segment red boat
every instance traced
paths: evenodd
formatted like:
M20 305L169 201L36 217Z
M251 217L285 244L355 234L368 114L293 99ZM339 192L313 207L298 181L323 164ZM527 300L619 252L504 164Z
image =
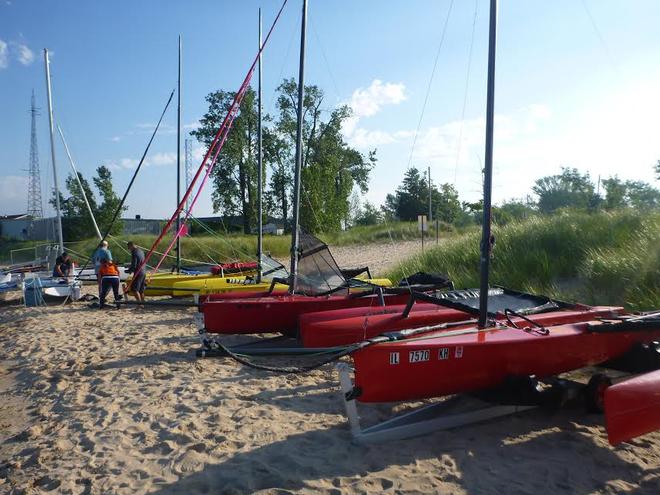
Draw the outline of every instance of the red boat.
M650 342L660 338L660 322L646 322L637 324L624 322L604 323L592 312L586 311L581 322L564 323L567 317L564 312L526 318L512 318L510 323L479 329L474 322L453 325L445 330L411 336L398 341L384 342L366 346L352 354L355 371L354 397L363 402L385 402L415 400L486 389L500 385L509 377L529 376L548 377L587 366L600 364L625 354L637 344ZM621 308L594 308L596 315L605 310L616 311ZM535 325L527 326L530 320Z
M374 307L380 304L379 295L370 295L357 297L342 295L319 296L313 297L301 295L286 295L284 296L272 296L247 299L240 298L204 302L201 306L206 332L222 334L278 333L293 334L297 331L299 316L305 313L350 308ZM401 305L409 299L409 293L384 295L382 299L386 305Z

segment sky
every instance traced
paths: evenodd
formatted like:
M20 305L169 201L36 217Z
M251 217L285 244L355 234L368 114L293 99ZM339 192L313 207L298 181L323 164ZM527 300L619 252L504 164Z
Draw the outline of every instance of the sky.
M218 89L237 90L257 52L257 10L261 8L266 32L281 4L280 0L210 1L183 2L171 0L92 2L81 0L42 2L30 0L0 0L0 215L26 212L30 139L30 95L34 88L40 113L37 126L44 210L52 212L46 201L53 186L46 102L43 49L50 51L55 123L61 125L79 171L89 178L100 164L111 168L117 193L123 194L177 78L177 37L183 40L182 122L186 136L206 111L205 95ZM660 157L660 32L657 28L660 6L658 0L500 0L497 47L493 199L496 203L529 195L536 178L559 173L562 166L575 167L595 180L612 176L655 183L653 166ZM379 205L397 187L409 165L430 170L434 184L453 183L464 202L481 198L488 33L488 0L413 0L405 2L374 0L309 0L305 81L325 90L325 110L348 103L354 115L342 128L347 143L365 153L376 148L378 160L365 199ZM144 218L169 218L176 206L176 96L128 197L128 216L139 214ZM283 77L297 77L302 0L289 0L264 52L264 110L273 112L275 89ZM71 169L59 138L55 144L60 188ZM210 191L205 190L194 212L196 216L212 215ZM193 140L193 170L199 166L204 150Z

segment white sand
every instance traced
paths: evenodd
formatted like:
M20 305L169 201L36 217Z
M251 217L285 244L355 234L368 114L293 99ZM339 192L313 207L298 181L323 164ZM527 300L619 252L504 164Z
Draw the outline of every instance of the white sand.
M140 494L145 493L456 493L460 494L545 493L660 493L660 434L653 434L613 449L607 444L601 416L587 416L577 409L554 413L533 411L471 427L375 446L354 445L346 425L335 372L329 367L307 375L275 375L246 368L230 360L217 358L196 359L192 350L198 345L192 321L193 310L90 310L83 303L43 309L0 307L0 362L4 363L0 394L0 423L6 432L0 445L0 493ZM389 406L363 407L363 419L367 423L386 418L393 412Z

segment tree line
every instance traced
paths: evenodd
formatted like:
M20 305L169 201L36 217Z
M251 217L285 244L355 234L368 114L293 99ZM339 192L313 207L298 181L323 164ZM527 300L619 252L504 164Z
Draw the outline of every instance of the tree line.
M575 168L563 167L559 174L542 177L536 180L532 189L536 199L529 196L524 199L507 201L491 209L494 223L504 224L512 220L522 219L534 214L551 214L564 209L588 210L633 208L643 210L660 209L660 190L642 181L623 180L616 176L605 179L595 184L588 173L582 173ZM354 203L352 221L356 225L368 225L391 221L415 221L420 214L429 214L429 183L425 175L414 167L407 170L401 183L393 194L388 194L383 205L379 207L367 201ZM445 223L461 226L482 221L483 201L471 202L460 201L458 193L452 184L445 183L438 186L430 185L433 218ZM660 181L660 159L654 166L657 176Z
M315 85L306 85L303 103L301 194L300 220L303 227L311 232L340 230L349 218L350 196L354 189L367 192L370 172L376 164L375 150L364 155L344 142L341 131L342 125L351 115L351 109L345 105L328 108L323 91ZM213 187L212 197L214 212L224 215L238 215L242 217L244 233L250 233L257 224L258 120L258 104L255 91L249 87L240 105L239 112L212 173ZM276 91L277 96L274 114L265 115L262 123L264 215L281 218L284 224L288 224L292 206L297 117L297 83L292 79L284 79ZM230 107L236 92L220 90L210 93L206 98L210 108L200 121L199 128L190 133L208 148Z

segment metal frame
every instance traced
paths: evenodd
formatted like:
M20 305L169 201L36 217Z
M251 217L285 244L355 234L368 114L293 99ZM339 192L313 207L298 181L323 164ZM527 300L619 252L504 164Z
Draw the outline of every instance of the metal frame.
M359 443L373 443L403 439L422 435L427 433L469 425L535 408L538 406L506 405L493 405L487 402L474 400L478 406L469 410L455 411L464 398L460 396L453 397L440 403L432 404L395 417L370 427L362 428L355 399L347 399L348 395L353 389L353 383L350 376L352 369L347 363L339 363L335 366L339 374L342 395L351 432L355 441Z

